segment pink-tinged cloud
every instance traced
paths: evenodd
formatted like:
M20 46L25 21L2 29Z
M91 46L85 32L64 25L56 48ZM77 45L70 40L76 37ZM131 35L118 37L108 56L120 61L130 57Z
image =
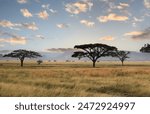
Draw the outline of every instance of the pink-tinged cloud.
M29 9L21 9L20 11L24 17L32 17L33 15L27 10Z
M77 14L85 12L88 10L90 10L93 5L93 3L88 1L83 1L81 2L69 3L65 5L65 10L70 13L73 14Z
M5 27L11 28L15 26L15 24L9 21L5 20L1 20L0 22L0 26Z
M135 31L124 34L132 37L131 38L134 40L150 40L150 27L148 28L144 29L146 30L140 31Z
M125 21L129 19L127 16L118 15L114 13L111 13L107 16L100 16L96 18L100 21L98 22L100 22L104 23L110 21Z
M42 11L37 14L39 18L44 19L42 20L47 20L49 16L49 15L45 9L44 11Z
M0 38L0 42L5 43L9 43L15 45L20 44L21 45L25 45L27 41L25 37L19 36L21 37L17 36L19 37L6 38Z
M125 33L124 36L135 36L140 35L144 32L140 31L133 31L131 32Z
M103 36L105 37L101 37L100 40L107 41L113 41L115 38L111 36Z

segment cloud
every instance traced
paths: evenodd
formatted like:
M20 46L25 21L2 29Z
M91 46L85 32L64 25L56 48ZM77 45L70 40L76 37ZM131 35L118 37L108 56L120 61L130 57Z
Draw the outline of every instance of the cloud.
M42 35L37 35L35 37L40 39L44 39L46 38Z
M50 8L49 9L50 5L48 4L44 4L41 6L44 10L45 9L50 12L54 14L58 12L57 11Z
M144 18L139 18L133 17L132 23L133 27L136 27L137 23L145 21L144 20Z
M32 17L32 14L27 10L29 9L22 9L20 10L23 16L26 17Z
M114 13L111 13L107 16L101 16L97 17L98 20L103 23L110 21L124 21L128 20L128 17L126 16L121 16Z
M23 4L27 3L28 0L17 0L18 3Z
M38 30L38 28L36 24L34 23L36 22L31 22L33 23L24 23L23 22L22 27L35 31L36 30Z
M37 14L39 18L43 19L44 20L48 19L49 15L45 9L44 11L42 11Z
M150 0L144 0L144 4L146 8L150 9Z
M12 33L0 31L0 36L6 36L9 38L0 38L0 42L4 43L7 42L5 43L16 44L22 44L22 45L26 44L26 40L27 42L26 37L17 35Z
M18 44L25 45L26 43L26 38L21 36L20 37L18 36L19 37L6 38L0 38L0 42L3 42L4 44L4 42L12 44Z
M21 27L26 28L32 30L38 30L38 28L36 24L34 23L36 22L28 23L13 23L9 21L5 20L1 20L3 21L0 21L0 26L12 29L19 30L21 29L19 28L23 28Z
M21 30L18 28L20 25L21 24L13 23L11 21L5 20L0 20L0 26L5 27L3 28L8 28L16 30Z
M96 24L94 22L86 20L81 20L80 23L83 24L88 27L92 27Z
M140 18L133 17L134 21L137 22L142 22L144 20L142 19L138 19Z
M75 51L77 49L69 48L49 48L51 49L46 49L46 51L53 53L63 53L69 51Z
M143 32L139 31L133 31L131 32L125 33L124 36L137 36L143 34Z
M141 34L134 35L133 34L131 38L134 40L150 40L150 27L141 32Z
M0 26L5 27L12 28L16 25L15 24L9 21L5 20L1 20L0 22Z
M72 3L69 3L65 5L65 10L70 13L73 14L77 14L85 12L88 10L90 10L93 5L93 3L86 0L84 1Z
M107 41L113 41L115 38L111 36L103 36L105 37L101 37L100 40Z
M124 3L119 3L119 5L115 8L120 9L124 9L130 6L128 5L130 4Z
M56 26L61 29L66 28L70 27L68 26L70 25L66 24L62 23L64 24L57 24Z

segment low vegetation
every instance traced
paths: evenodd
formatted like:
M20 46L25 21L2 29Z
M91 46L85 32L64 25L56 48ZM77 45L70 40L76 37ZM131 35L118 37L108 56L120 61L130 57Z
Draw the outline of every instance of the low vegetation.
M2 61L0 67L0 96L57 96L83 96L87 97L88 96L130 96L130 97L134 96L150 96L150 62L127 62L125 66L121 67L119 62L103 62L97 63L97 68L91 68L91 63L87 62L80 63L72 62L63 63L53 62L45 62L41 65L37 65L36 62L25 62L24 67L18 67L20 66L18 62L6 62Z

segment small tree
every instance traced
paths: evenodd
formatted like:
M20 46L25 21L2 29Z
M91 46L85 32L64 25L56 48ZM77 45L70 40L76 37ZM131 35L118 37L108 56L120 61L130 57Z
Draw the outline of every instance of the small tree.
M111 55L114 57L120 58L119 59L121 62L123 67L124 64L124 61L128 58L130 57L127 55L131 53L128 51L121 51L117 50Z
M41 60L37 60L38 65L39 65L44 62Z
M4 57L8 57L19 58L19 59L21 63L21 67L23 67L23 63L25 58L32 58L41 57L41 55L37 52L31 51L20 49L19 50L15 50L12 52L3 56Z
M116 50L117 50L117 48L112 46L109 46L105 44L101 44L98 43L94 44L88 44L78 45L74 46L74 48L82 50L83 51L78 51L74 52L74 55L73 53L72 57L76 57L80 59L84 57L86 57L90 59L93 63L93 67L95 67L95 64L98 59L102 57L109 56L110 56L110 52L112 52Z

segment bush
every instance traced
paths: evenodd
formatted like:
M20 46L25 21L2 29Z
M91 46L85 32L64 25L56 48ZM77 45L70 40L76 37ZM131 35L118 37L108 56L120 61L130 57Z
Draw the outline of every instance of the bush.
M41 60L37 60L38 65L39 65L44 62Z

